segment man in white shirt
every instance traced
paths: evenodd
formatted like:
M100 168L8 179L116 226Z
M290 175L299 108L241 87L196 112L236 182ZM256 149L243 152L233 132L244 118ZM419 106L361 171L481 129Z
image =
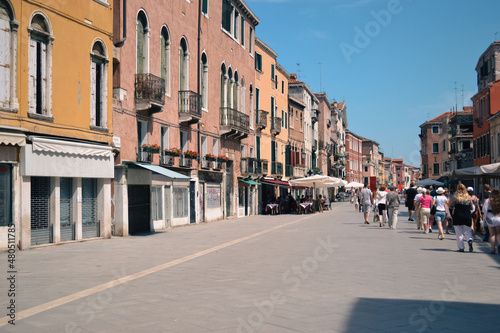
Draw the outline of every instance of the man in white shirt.
M417 229L419 230L423 230L423 223L421 219L420 210L420 202L419 200L421 196L422 198L422 191L424 190L426 190L421 187L418 187L417 190L417 194L414 199L414 203L417 221Z

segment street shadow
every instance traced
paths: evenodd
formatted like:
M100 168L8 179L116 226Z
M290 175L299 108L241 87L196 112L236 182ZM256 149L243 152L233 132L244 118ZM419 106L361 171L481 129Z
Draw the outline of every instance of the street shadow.
M391 299L371 298L360 298L353 307L348 320L342 331L359 333L370 332L399 333L424 332L498 332L498 314L500 310L500 305L492 304L457 302L452 301L459 298L462 291L467 289L467 284L459 279L454 281L443 281L443 290L436 296L436 300Z

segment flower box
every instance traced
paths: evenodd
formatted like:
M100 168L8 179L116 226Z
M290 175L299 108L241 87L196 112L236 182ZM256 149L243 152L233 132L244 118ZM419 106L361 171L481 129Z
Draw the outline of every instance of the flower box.
M144 152L153 153L159 153L159 152L161 148L159 145L154 144L152 145L144 144L140 146Z
M171 148L169 149L165 149L164 151L165 155L172 156L178 156L182 154L182 151L179 149L175 148Z

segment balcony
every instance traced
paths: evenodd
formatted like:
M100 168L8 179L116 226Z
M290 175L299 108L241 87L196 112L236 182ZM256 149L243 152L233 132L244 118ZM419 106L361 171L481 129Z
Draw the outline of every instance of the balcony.
M220 132L221 135L227 137L233 137L236 139L241 139L247 137L249 133L249 116L243 113L229 107L222 107L220 110L220 125L221 123Z
M311 115L311 119L312 123L314 123L318 122L319 118L319 110L317 109L313 109Z
M160 161L161 166L162 165L169 166L173 166L175 161L175 157L177 156L169 155L162 153Z
M273 161L271 163L271 175L276 176L283 176L283 165L281 162L277 162Z
M281 133L281 126L282 122L281 118L277 117L272 117L271 120L271 134L273 135L277 135Z
M258 129L263 129L267 127L267 116L269 113L269 112L262 110L257 110L256 113L256 125Z
M182 123L190 123L188 124L198 123L202 116L201 109L201 96L193 91L179 91L179 122Z
M255 175L262 176L263 174L263 166L264 160L260 160L255 158L245 158L241 160L241 173L244 175ZM267 171L267 161L265 161L266 165L266 173Z
M151 113L161 112L165 103L165 80L149 73L144 74L136 74L135 81L135 103L137 112L144 111Z
M137 158L137 162L144 163L152 163L153 161L153 153L148 150L141 147L138 147Z
M193 160L193 159L185 157L184 155L180 155L179 158L179 167L190 168L192 168Z

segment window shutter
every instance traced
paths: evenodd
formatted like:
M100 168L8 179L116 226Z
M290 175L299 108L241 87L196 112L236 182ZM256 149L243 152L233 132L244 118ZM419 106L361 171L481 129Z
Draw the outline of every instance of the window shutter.
M37 79L37 43L34 39L30 39L30 48L29 53L30 57L29 62L29 113L36 113L36 109Z
M47 97L46 99L47 93L47 70L46 66L47 62L47 44L45 43L41 43L42 51L41 65L42 75L42 92L41 90L42 96L41 100L42 102L42 114L47 115L48 115L47 108Z
M10 93L10 33L10 22L5 19L0 15L0 45L3 47L0 47L0 107L9 107ZM1 14L3 9L0 7L0 14Z
M90 124L94 126L95 126L96 122L96 93L96 79L97 81L96 74L96 68L97 64L93 61L91 61L91 91L90 102L91 106L90 111Z

